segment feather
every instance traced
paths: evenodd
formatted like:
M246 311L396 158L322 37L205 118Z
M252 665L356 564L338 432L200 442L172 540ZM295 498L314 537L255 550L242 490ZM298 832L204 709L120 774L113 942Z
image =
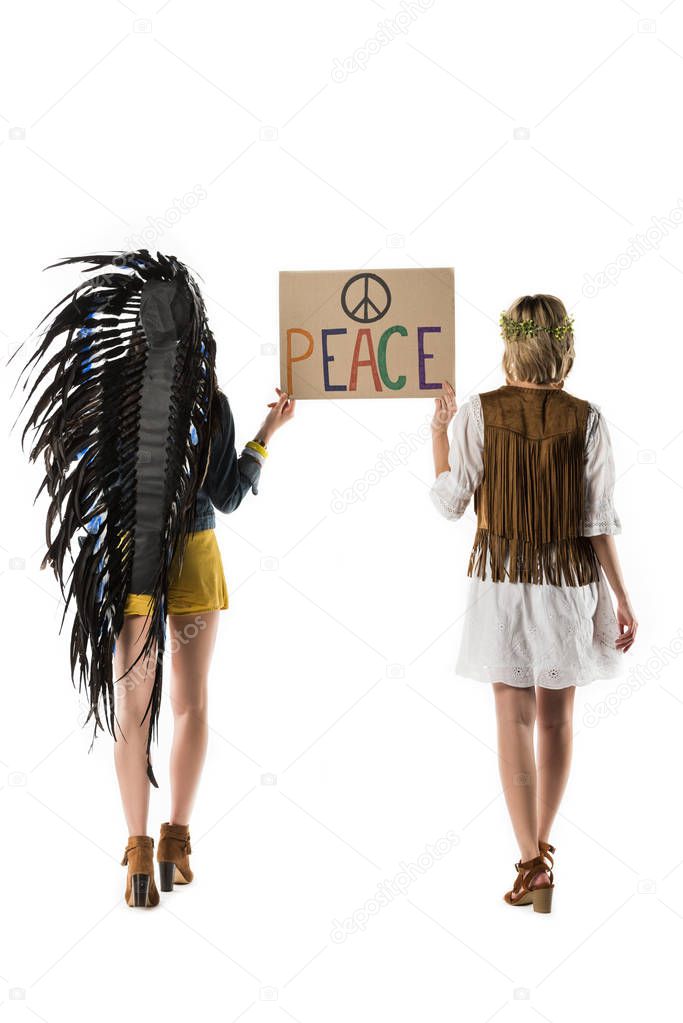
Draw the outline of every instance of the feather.
M141 250L132 253L116 252L61 259L52 266L80 265L85 273L96 272L56 304L39 325L42 332L37 348L25 363L17 381L27 393L19 414L30 408L21 437L22 449L29 432L33 437L28 459L45 464L43 478L34 501L46 490L49 500L46 516L46 552L40 567L52 567L65 603L60 632L71 604L75 605L69 651L72 682L89 698L87 721L94 721L93 739L105 728L116 738L115 687L141 660L155 654L154 683L141 725L147 720L147 768L150 781L156 785L150 758L151 743L157 731L162 688L169 568L176 553L181 558L193 527L197 493L208 464L212 410L216 399L215 346L199 287L187 268L175 258ZM150 592L152 599L144 643L136 659L118 679L113 678L113 650L123 624L135 553L136 493L141 400L148 347L141 316L141 295L145 282L180 279L191 295L191 322L176 346L165 453L163 512L158 559Z

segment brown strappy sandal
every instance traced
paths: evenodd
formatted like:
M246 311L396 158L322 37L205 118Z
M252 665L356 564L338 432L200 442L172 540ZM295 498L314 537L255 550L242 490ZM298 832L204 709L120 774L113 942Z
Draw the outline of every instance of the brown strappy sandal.
M539 850L541 857L545 859L550 869L554 869L554 855L556 852L556 848L549 843L543 841L539 841Z
M552 869L541 854L528 861L515 863L518 873L512 889L504 895L505 902L514 906L532 904L534 912L545 913L550 913L554 888ZM543 873L549 874L550 882L536 887L531 887L535 879Z

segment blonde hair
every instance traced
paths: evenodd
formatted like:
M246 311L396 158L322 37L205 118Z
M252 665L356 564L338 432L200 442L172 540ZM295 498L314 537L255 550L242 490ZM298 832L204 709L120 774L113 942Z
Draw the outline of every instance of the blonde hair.
M571 322L563 302L553 295L541 294L519 297L501 317L502 331L505 347L502 362L503 369L508 379L538 384L554 384L560 387L572 368L575 355ZM531 324L526 331L516 331L505 324L506 319L512 323Z

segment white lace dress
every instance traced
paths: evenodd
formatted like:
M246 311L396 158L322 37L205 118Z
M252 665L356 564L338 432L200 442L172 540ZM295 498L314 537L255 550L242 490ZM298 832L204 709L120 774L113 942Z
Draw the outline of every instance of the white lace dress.
M604 575L600 569L600 581L578 587L468 579L470 590L455 673L481 681L557 689L613 677L620 672L620 655L614 645L619 631ZM453 423L449 462L452 470L439 474L431 489L431 499L441 514L450 519L460 519L482 478L484 431L480 398L476 394L458 410ZM591 405L586 430L584 535L618 534L622 527L613 505L615 470L607 425L597 406Z

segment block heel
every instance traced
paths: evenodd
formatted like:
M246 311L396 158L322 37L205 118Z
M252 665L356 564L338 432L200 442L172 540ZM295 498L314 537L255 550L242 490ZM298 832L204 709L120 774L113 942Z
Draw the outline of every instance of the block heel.
M127 865L128 869L124 899L129 907L146 908L156 906L159 901L159 895L154 876L153 839L148 836L130 836L122 860L122 865Z
M173 891L174 883L175 863L171 861L159 861L160 885L161 892L168 892Z
M554 886L534 889L531 890L532 903L534 912L547 914L551 912L553 891L554 891Z
M148 906L149 893L150 889L150 877L146 874L133 874L131 879L132 883L132 905L139 908Z
M512 889L504 895L504 899L509 905L518 906L532 905L534 912L547 914L551 912L554 883L553 872L549 864L546 850L546 855L542 854L528 861L516 863L517 876ZM549 880L537 885L533 883L543 875L547 876Z

